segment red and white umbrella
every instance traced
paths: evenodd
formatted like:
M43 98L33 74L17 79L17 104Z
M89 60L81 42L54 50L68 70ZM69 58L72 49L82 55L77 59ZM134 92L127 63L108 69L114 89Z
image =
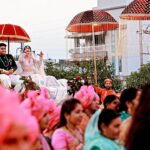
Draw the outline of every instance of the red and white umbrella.
M132 20L150 20L150 0L135 0L129 4L123 11L120 17L121 19Z
M98 10L90 10L84 11L78 14L73 18L69 24L66 29L68 32L85 33L93 33L97 32L113 30L117 28L118 28L118 24L116 20L108 13L105 11L97 9ZM96 62L95 49L94 52L94 76L95 82L97 85L97 75ZM95 44L95 42L94 41L91 43ZM94 38L92 39L94 40ZM94 48L94 45L93 46Z
M17 25L9 24L0 24L0 40L3 41L8 41L8 54L9 52L9 43L10 41L15 42L19 42L23 43L26 42L30 42L31 40L29 36L25 30L21 27Z
M79 32L83 33L92 32L93 29L95 31L93 32L105 31L112 30L118 28L118 24L116 20L108 13L102 10L86 10L88 11L84 11L76 15L71 21L67 27L66 30L70 32ZM91 28L93 27L94 29Z

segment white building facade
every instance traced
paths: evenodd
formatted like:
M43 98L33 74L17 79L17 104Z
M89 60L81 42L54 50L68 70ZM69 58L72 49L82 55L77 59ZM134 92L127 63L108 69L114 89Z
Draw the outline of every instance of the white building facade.
M129 3L133 1L134 0L98 0L97 5L98 5L95 9L100 9L104 10L109 13L118 21L119 25L119 30L113 34L113 32L111 32L111 38L115 40L107 41L106 44L108 45L112 45L113 47L111 50L112 53L110 53L109 58L110 62L114 64L116 72L116 75L122 74L124 76L130 75L132 71L133 72L138 70L142 64L144 64L150 61L150 54L149 56L150 50L150 36L150 32L146 32L150 29L149 27L150 21L136 21L122 20L118 18L121 14L121 13ZM107 43L107 42L111 42L112 43ZM149 34L144 34L147 33Z

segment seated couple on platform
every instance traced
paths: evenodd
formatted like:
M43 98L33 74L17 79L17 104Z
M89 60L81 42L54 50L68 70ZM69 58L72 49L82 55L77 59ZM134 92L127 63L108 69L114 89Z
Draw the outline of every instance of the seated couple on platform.
M40 87L45 87L49 90L51 97L51 98L55 99L59 99L58 100L63 98L66 97L67 93L67 86L63 86L54 76L46 76L44 70L43 53L41 52L40 51L39 58L37 58L37 55L31 51L31 47L29 46L25 46L22 54L20 54L19 59L19 60L16 65L12 55L6 54L6 46L4 43L0 43L0 67L1 71L0 78L0 83L4 85L6 88L10 88L12 84L14 87L15 85L15 90L19 92L22 88L22 84L23 80L20 80L21 76L31 76L33 82L34 82Z
M22 71L17 74L17 72L15 72L17 69L18 68L14 59L12 55L8 54L6 54L6 44L2 43L0 43L0 81L4 86L8 88L11 87L11 84L16 84L19 82L20 76L33 76L33 78L35 78L39 79L39 77L42 78L41 76L45 76L44 69L43 57L43 53L41 51L40 54L40 59L37 59L35 54L31 52L31 47L29 46L25 46L24 49L23 53L19 56L19 64ZM14 75L15 74L17 75Z

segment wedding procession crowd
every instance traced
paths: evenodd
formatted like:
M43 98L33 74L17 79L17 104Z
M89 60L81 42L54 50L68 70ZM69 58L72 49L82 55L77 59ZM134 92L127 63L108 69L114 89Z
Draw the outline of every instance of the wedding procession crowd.
M23 52L19 57L19 64L22 70L18 74L16 70L18 65L14 60L12 55L6 53L6 46L4 43L0 43L0 118L0 150L144 150L149 149L150 129L150 106L149 102L150 98L150 85L145 85L144 89L137 89L133 87L125 89L119 93L117 93L112 89L113 81L106 78L104 81L104 89L95 85L86 84L81 86L74 94L62 97L62 93L58 101L51 94L48 84L54 81L52 76L46 76L44 72L43 53L41 52L38 59L31 51L31 46L25 46ZM27 77L31 76L32 80L39 85L39 89L30 90L26 91L26 95L22 98L23 84L24 80L20 80L22 76Z

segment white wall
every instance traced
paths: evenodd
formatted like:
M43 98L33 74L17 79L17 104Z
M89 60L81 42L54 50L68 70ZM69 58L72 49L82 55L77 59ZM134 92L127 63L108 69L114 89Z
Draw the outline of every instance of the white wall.
M115 18L118 23L119 19L119 16L121 16L117 14L121 14L124 8L119 8L121 9L112 10L106 11L114 17L114 20Z
M122 53L123 62L122 67L123 65L123 72L121 72L125 75L129 75L132 72L137 71L140 67L141 62L140 59L141 58L140 53L140 49L139 28L139 21L127 21L127 34L125 39L126 41L122 42L127 45L125 47L124 45L123 55ZM150 35L147 35L143 34L142 37L143 46L142 44L143 50L143 52L150 52L150 46L148 45L150 41ZM150 55L143 55L143 64L147 63L150 59ZM142 24L142 30L144 27L143 22ZM147 24L150 24L150 22L147 22Z
M115 7L123 5L124 5L127 3L123 0L98 0L98 6L100 9L104 9L108 8ZM111 5L110 6L110 4L111 4Z
M122 55L123 61L123 66L122 64L123 69L122 73L125 75L129 75L132 71L137 71L137 70L140 66L140 61L139 57L140 59L139 46L139 34L135 31L138 31L139 27L138 22L136 21L132 22L127 22L127 32L126 36L128 37L125 38L126 42L125 41L126 46L124 51L123 52L123 57Z
M120 48L124 48L120 51L122 51L122 74L125 75L129 75L131 72L136 71L140 68L140 56L139 31L139 22L137 21L125 21L127 25L127 29L125 35L126 36L122 44L124 45ZM98 6L96 6L100 9L104 9L109 10L106 12L110 13L119 23L119 15L120 17L122 10L123 12L123 8L115 9L111 9L109 8L113 8L127 5L134 0L98 0ZM143 41L143 51L146 52L150 52L150 34L148 35L144 35L144 33L142 37ZM150 61L150 55L144 55L143 58L143 62L146 63L149 61ZM116 55L116 74L118 74L118 61L117 52ZM109 45L108 43L111 42L109 37L109 39L106 39L107 46L108 45ZM109 53L109 58L111 62L111 54L113 57L113 54ZM150 24L150 21L147 21L147 24ZM144 28L144 25L142 25L142 28ZM150 31L150 28L149 29Z
M125 5L127 5L134 0L98 0L97 2L98 6L100 9L104 9L114 7Z
M134 0L98 0L98 4L97 8L102 9L106 9L106 11L112 15L118 22L119 18L119 17L122 12L124 9L125 8L120 8L109 10L109 9L117 7L122 7L127 5Z

